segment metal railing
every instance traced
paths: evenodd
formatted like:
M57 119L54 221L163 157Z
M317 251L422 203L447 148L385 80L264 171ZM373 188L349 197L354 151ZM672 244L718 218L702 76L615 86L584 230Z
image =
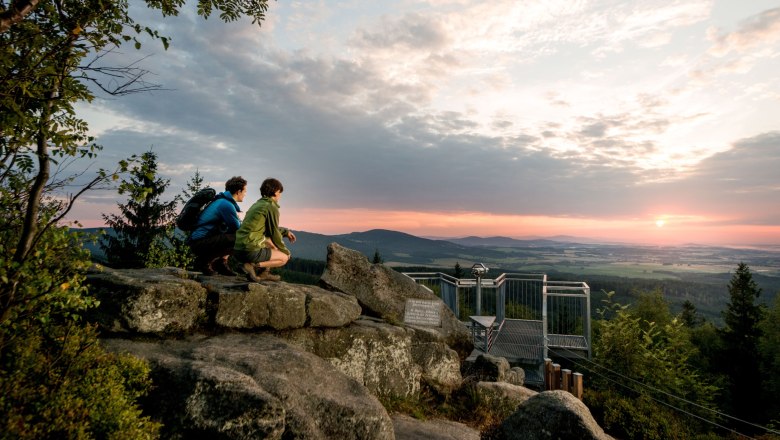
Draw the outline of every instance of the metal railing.
M459 279L439 272L404 274L438 295L460 320L469 323L477 346L490 349L500 326L508 319L540 321L543 333L544 349L544 358L548 357L547 346L587 352L587 357L591 358L591 334L590 287L584 282L550 281L544 273L503 273L494 279L476 278ZM477 310L481 311L480 316L495 316L495 324L489 327L475 324L473 318Z

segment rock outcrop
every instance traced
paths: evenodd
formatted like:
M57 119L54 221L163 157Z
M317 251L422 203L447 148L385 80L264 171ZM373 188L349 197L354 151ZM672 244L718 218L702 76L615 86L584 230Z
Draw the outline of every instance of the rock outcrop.
M566 391L557 390L542 392L532 397L519 406L515 413L506 419L499 428L494 438L498 440L547 440L551 439L562 440L612 440L594 420L588 408L578 399Z
M116 270L108 268L95 268L87 275L87 283L91 292L100 302L100 306L92 312L90 319L96 322L105 330L112 332L170 334L191 332L206 322L206 304L207 290L197 281L186 278L186 272L166 269L138 269Z
M441 301L438 297L406 276L390 268L380 264L373 264L361 253L341 246L333 242L328 247L327 267L321 278L321 284L330 289L339 291L356 297L363 309L364 314L381 318L394 325L403 323L407 299L420 299ZM468 330L447 307L443 306L441 310L441 327L436 330L443 335L446 342L452 349L456 350L463 360L474 349Z
M457 353L446 345L440 335L411 328L395 326L376 320L364 318L349 326L337 329L303 329L278 333L281 337L320 357L329 361L341 372L355 379L369 389L374 395L399 398L416 397L422 386L427 386L441 394L447 395L461 386L460 362Z
M202 277L199 273L183 271L171 268L155 269L102 269L89 272L87 279L90 290L100 301L100 306L91 314L91 319L108 332L163 335L168 334L184 334L215 327L226 329L256 330L271 329L279 330L306 327L342 327L356 320L362 314L357 298L317 287L284 283L255 283L239 282L233 277Z
M396 437L396 440L480 440L480 432L460 423L444 420L433 420L421 421L405 415L395 414L392 419Z
M486 354L479 354L473 361L469 360L464 362L461 369L464 379L471 382L476 381L499 382L506 382L511 384L520 386L524 385L525 375L525 371L520 367L511 367L509 363L505 358Z
M165 421L163 437L193 438L268 439L294 438L307 439L395 439L391 420L379 401L362 386L319 357L296 348L268 334L233 334L210 337L190 337L185 339L150 342L110 339L103 342L113 352L126 352L147 360L151 366L155 387L146 400L145 407Z
M279 330L307 327L342 327L356 320L361 315L361 309L355 297L336 292L330 292L315 286L298 285L281 282L275 283L243 283L239 284L221 283L210 279L205 285L208 289L216 310L215 315L215 324L223 328L246 329L260 329L268 327Z
M235 277L209 276L173 269L114 270L106 268L88 273L87 284L101 303L91 316L108 335L103 344L112 352L127 352L149 361L154 388L142 403L145 412L163 423L163 438L282 439L477 439L480 433L460 424L441 420L424 422L397 415L391 419L377 398L417 400L425 389L448 398L460 398L462 392L475 392L481 404L518 408L498 430L499 439L578 438L609 439L595 423L585 405L566 392L537 393L523 387L523 369L510 367L506 359L485 355L468 364L460 365L473 348L467 329L436 296L407 277L387 267L370 263L364 255L332 243L328 248L328 262L319 287L276 282L248 283ZM438 301L441 305L441 326L408 325L403 322L407 299Z

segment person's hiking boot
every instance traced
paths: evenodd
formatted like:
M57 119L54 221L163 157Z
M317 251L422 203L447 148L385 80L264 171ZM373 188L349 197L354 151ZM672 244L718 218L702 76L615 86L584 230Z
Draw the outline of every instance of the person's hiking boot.
M212 276L216 274L215 270L213 268L210 263L206 263L208 264L202 264L196 265L195 270L202 273L204 275L208 276Z
M265 281L280 281L281 277L278 275L272 274L269 269L265 269L258 275L257 276L258 280Z
M259 282L260 280L255 272L255 266L253 263L249 262L248 263L244 263L242 267L243 270L246 274L248 281L253 282Z
M226 260L220 259L214 264L214 268L216 272L222 275L229 276L234 276L238 274L232 270L229 266Z

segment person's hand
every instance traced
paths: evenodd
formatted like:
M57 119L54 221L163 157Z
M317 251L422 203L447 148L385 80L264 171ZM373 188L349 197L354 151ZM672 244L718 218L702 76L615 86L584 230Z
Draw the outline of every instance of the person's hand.
M294 243L296 242L296 238L295 234L291 231L288 231L288 233L287 237L290 243Z

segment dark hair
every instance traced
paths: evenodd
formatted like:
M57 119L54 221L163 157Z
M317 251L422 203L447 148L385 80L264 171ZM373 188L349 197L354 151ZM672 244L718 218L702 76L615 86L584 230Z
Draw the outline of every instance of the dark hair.
M235 194L245 188L248 182L243 178L239 176L234 176L228 180L225 184L225 190L231 193L231 194Z
M271 197L275 195L277 191L282 192L284 189L282 183L278 180L274 178L268 178L264 180L260 188L262 198L263 197Z

